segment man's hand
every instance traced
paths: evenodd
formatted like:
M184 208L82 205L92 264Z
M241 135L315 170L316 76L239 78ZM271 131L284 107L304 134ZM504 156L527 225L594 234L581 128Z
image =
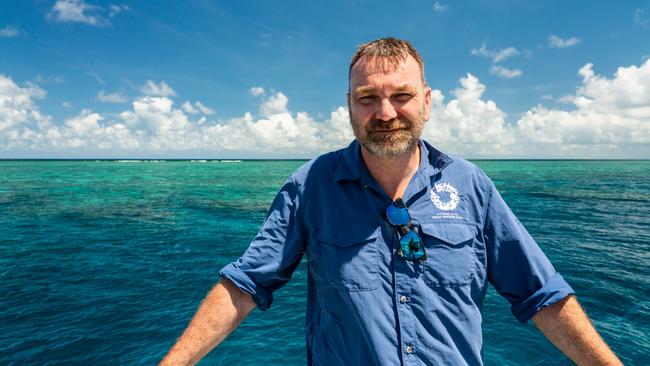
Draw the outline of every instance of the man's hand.
M539 311L532 319L534 323L554 345L578 365L622 365L621 362L601 338L574 296L569 296L564 299Z
M225 279L216 284L203 301L194 317L180 338L161 362L160 366L173 365L194 365L227 336L231 331L235 329L246 316L254 309L256 305L251 296L238 288L228 280Z

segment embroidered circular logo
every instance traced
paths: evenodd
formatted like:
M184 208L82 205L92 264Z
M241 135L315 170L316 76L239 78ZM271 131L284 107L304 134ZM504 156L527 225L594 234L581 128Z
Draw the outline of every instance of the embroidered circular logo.
M434 205L439 209L445 211L449 211L455 209L460 199L458 192L451 184L446 182L442 183L436 183L431 192L431 200ZM442 201L439 193L441 193L444 192L449 196L449 200L445 202Z

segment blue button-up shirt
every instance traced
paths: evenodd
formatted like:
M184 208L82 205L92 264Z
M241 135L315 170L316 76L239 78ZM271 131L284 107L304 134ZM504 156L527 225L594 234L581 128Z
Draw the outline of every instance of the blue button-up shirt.
M400 233L386 221L385 209L392 201L365 168L358 142L354 141L347 148L320 156L295 171L277 194L262 228L242 257L222 269L220 274L251 295L259 308L265 310L271 305L274 291L286 284L305 253L308 261L308 293L306 323L308 365L481 365L481 308L489 281L512 305L511 310L518 320L526 322L539 310L574 292L557 272L532 238L504 202L491 181L479 168L463 159L445 155L421 140L421 162L402 197L424 241L428 259L422 262L409 262L396 254Z

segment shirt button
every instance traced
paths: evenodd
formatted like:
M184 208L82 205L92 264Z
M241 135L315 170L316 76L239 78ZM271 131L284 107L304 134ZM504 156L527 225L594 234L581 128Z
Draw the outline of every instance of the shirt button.
M413 353L414 349L412 346L407 346L405 351L406 351L407 354L409 354Z
M408 297L403 295L399 297L399 299L401 303L406 303L408 301Z

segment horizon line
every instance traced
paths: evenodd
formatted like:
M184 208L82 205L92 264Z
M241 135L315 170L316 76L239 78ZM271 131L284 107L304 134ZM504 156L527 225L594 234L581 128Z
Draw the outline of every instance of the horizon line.
M250 161L308 161L314 158L0 158L0 161L133 161L152 162L175 161L215 162ZM471 161L650 161L650 159L644 158L464 158Z

